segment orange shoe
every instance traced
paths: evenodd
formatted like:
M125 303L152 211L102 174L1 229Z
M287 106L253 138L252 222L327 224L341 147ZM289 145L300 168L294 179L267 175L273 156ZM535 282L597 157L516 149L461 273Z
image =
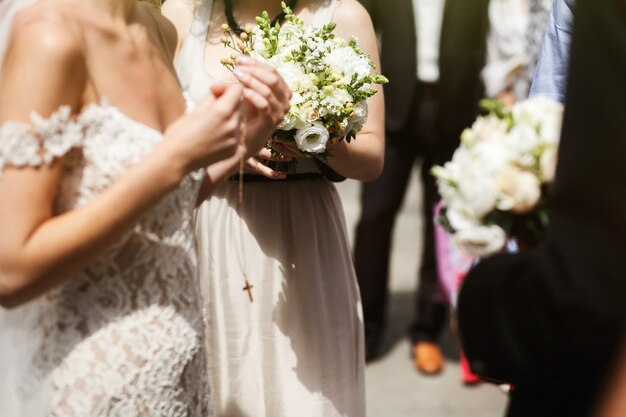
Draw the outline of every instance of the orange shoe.
M413 347L413 351L414 363L417 370L426 375L434 375L439 373L443 370L444 364L444 357L438 345L431 342L418 342Z

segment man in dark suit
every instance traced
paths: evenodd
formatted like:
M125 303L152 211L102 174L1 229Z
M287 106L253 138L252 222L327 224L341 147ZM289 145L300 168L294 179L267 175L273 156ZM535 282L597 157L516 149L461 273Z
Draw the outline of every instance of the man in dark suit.
M626 0L576 0L573 43L564 125L548 237L543 248L536 252L496 256L480 263L470 274L464 284L459 298L459 323L465 350L473 370L484 377L514 383L508 415L512 417L566 417L591 416L612 368L616 354L621 353L626 318Z
M363 300L367 351L369 358L376 356L384 330L387 295L391 232L406 190L408 179L417 160L422 159L423 203L424 227L419 286L416 298L416 319L410 330L417 368L426 373L436 373L442 369L443 359L438 344L439 335L446 322L447 308L439 284L435 254L433 209L438 197L434 180L429 172L432 166L449 160L458 144L461 131L473 122L478 112L477 104L482 95L480 74L485 62L488 0L363 0L382 39L381 51L382 71L391 81L385 86L387 147L384 171L378 180L364 185L362 191L362 215L356 231L355 258L356 269Z

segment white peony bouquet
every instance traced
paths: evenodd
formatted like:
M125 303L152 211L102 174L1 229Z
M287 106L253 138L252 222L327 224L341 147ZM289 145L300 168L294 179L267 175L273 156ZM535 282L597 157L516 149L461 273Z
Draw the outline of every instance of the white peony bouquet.
M283 1L282 5L286 23L273 25L266 11L256 19L259 29L255 34L251 28L247 28L238 38L226 24L223 28L225 33L221 43L237 52L245 54L269 64L276 68L292 90L291 107L275 134L278 138L293 140L305 156L318 158L324 160L331 155L327 148L327 143L337 143L345 139L348 143L355 138L367 120L368 114L367 99L377 93L372 84L384 84L389 81L383 76L375 73L375 67L369 56L359 49L356 37L346 40L334 35L335 23L330 23L321 28L305 25L302 19L293 14ZM289 172L294 170L293 163L276 163L273 168ZM231 70L235 68L236 54L223 60L222 64Z
M439 221L453 235L456 242L471 255L486 256L501 250L509 238L515 238L523 245L534 245L542 241L548 223L547 210L549 187L554 178L563 113L563 105L545 97L535 97L518 103L511 108L506 108L499 103L485 100L482 104L490 113L477 119L473 126L462 133L460 146L449 163L433 168L432 173L437 179L442 202L442 210Z

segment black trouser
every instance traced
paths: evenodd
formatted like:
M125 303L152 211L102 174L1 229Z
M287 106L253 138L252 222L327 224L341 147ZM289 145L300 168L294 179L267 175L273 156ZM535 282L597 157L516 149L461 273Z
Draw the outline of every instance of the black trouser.
M446 321L447 308L438 279L434 237L433 209L438 199L436 184L430 173L432 166L450 158L450 144L442 144L436 133L436 122L438 115L438 102L435 89L421 84L413 101L407 124L402 131L387 134L385 165L382 175L376 181L363 184L361 197L362 213L356 232L355 255L355 266L363 302L366 339L366 345L370 351L375 350L381 339L384 330L387 301L390 250L392 230L406 191L408 181L417 158L424 158L421 173L423 184L423 213L424 223L419 286L416 296L415 320L410 329L412 342L437 340Z

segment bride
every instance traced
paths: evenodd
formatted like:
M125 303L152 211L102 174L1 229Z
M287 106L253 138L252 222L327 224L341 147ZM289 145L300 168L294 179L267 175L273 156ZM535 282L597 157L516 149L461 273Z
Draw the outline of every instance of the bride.
M199 245L200 280L208 316L209 373L214 409L218 417L243 416L266 417L364 417L364 353L360 299L352 263L342 207L335 187L320 174L329 170L302 156L289 142L275 141L286 158L298 158L298 174L289 175L271 170L261 162L271 157L264 151L249 161L242 200L237 177L220 186L215 193L199 210L197 230ZM232 53L221 45L223 24L236 31L254 23L254 17L266 10L276 21L280 20L280 0L166 0L163 11L175 24L180 35L179 52L176 63L183 87L198 101L213 82L235 80L219 62ZM381 92L369 101L370 119L356 141L347 146L344 142L333 147L328 163L338 174L360 180L371 180L380 173L384 157L383 101ZM338 35L347 38L357 35L362 48L378 62L375 36L369 16L356 0L292 0L287 2L305 22L319 26L335 20ZM255 71L243 60L234 75L245 86L255 85Z
M282 83L264 96L273 101L263 103L252 90L217 84L196 109L183 116L186 105L170 60L176 43L173 28L153 6L130 0L3 0L0 13L0 183L0 304L12 310L0 310L0 414L4 417L29 416L131 416L204 417L210 415L205 367L204 326L197 284L192 214L202 185L204 167L220 165L257 150L263 142L253 137L239 143L241 97L255 96L255 101L243 100L267 126L284 115L288 92Z

